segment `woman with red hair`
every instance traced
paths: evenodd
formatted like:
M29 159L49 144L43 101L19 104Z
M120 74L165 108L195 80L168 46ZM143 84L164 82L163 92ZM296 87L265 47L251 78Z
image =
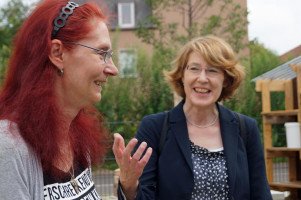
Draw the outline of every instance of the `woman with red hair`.
M94 184L91 178L91 165L96 164L102 159L106 148L104 131L101 122L100 115L92 105L101 99L102 84L106 82L108 76L114 76L118 74L118 70L112 60L111 43L105 17L97 6L88 3L81 5L65 0L47 0L40 3L24 23L16 36L5 82L0 94L0 168L1 172L0 189L1 199L35 200L48 199L101 199L94 188Z

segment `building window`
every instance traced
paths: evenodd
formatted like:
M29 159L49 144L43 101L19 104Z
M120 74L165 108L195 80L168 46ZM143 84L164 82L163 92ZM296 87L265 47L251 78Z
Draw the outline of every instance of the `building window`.
M130 3L118 3L118 21L120 28L133 28L135 25L135 20L134 3L132 2Z
M137 54L136 49L120 49L119 52L119 74L121 78L133 78L137 77Z

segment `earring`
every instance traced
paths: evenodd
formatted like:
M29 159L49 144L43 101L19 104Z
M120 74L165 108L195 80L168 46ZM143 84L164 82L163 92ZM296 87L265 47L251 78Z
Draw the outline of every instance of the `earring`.
M64 72L63 69L58 70L57 72L59 76L63 76Z

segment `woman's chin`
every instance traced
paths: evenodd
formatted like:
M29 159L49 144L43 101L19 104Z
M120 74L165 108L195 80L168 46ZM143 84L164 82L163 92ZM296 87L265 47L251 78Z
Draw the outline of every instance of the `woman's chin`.
M102 97L100 93L96 95L92 98L90 102L92 103L90 104L94 104L99 103Z

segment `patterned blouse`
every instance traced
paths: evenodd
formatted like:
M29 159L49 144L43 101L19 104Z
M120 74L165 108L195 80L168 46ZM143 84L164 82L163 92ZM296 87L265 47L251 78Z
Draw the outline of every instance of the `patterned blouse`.
M193 167L194 177L194 188L192 194L192 200L229 200L229 187L227 169L226 165L226 161L223 148L214 151L210 151L202 147L196 145L190 140L191 145Z

